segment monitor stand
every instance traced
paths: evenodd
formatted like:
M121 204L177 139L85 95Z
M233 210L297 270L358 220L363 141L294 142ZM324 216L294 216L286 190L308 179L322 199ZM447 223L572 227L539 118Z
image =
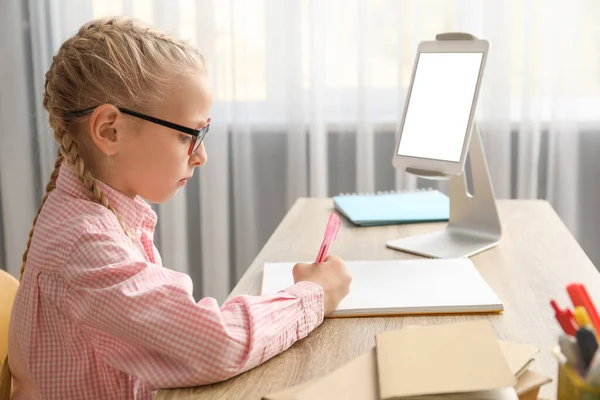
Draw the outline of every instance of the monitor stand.
M390 248L432 258L455 258L468 257L493 247L498 243L501 237L501 226L480 135L477 124L473 122L471 142L469 146L470 168L473 186L473 195L468 192L466 180L466 171L449 179L450 217L447 227L443 230L431 233L388 241L385 245ZM406 168L408 172L427 178L448 178L448 176Z

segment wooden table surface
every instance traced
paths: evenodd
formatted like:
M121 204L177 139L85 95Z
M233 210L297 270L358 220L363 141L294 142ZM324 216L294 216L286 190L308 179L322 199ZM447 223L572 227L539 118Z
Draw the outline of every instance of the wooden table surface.
M375 334L382 331L398 329L410 325L428 325L480 318L491 320L498 338L531 344L542 350L530 369L554 378L553 382L541 388L540 397L555 399L557 364L550 351L561 331L554 319L549 300L554 297L563 307L570 302L564 286L572 281L584 282L595 303L600 307L600 274L547 201L536 200L499 200L498 205L504 235L497 247L471 257L474 263L482 275L504 303L505 311L499 315L418 316L326 319L321 326L286 351L252 370L221 383L200 387L159 391L156 399L161 400L206 399L259 399L264 395L326 374L375 346ZM233 291L230 297L240 294L258 294L263 263L267 261L294 261L314 259L320 243L328 216L333 209L333 200L300 198L295 203ZM414 224L364 228L356 227L343 218L343 225L338 237L330 252L337 254L346 260L376 260L417 258L417 256L385 248L386 240L442 229L445 223Z

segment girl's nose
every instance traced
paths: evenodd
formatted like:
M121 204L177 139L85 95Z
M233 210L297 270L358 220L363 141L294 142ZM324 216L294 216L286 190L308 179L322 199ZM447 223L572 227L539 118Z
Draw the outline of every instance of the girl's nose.
M190 165L194 166L195 167L199 167L203 165L207 162L207 154L203 142L198 149L190 156Z

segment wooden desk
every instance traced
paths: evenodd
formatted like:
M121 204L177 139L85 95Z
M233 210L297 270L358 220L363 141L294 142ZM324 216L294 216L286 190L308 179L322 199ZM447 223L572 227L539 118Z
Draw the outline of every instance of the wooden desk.
M484 317L491 321L499 338L531 344L542 349L531 369L556 379L557 364L549 350L556 342L560 329L554 319L549 300L554 297L563 307L570 302L564 286L571 281L584 282L596 304L600 305L600 275L548 202L535 200L499 200L498 204L503 228L503 238L497 247L471 258L483 276L504 303L505 311L502 315L474 316L425 316L328 319L307 337L264 364L228 381L203 387L161 391L156 398L160 400L207 399L260 399L262 395L318 377L330 372L374 346L376 333L409 325L429 325ZM285 261L312 260L316 255L328 216L333 209L331 199L311 199L301 198L295 203L231 294L258 294L262 266L265 261ZM417 258L409 254L385 248L386 240L443 228L444 224L418 224L398 226L358 228L345 219L342 229L331 251L347 260L376 260ZM556 385L556 381L542 388L541 397L555 399Z

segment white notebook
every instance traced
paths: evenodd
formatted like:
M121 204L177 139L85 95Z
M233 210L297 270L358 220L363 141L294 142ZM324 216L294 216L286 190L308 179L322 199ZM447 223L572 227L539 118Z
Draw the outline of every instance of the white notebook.
M372 261L347 261L346 265L353 278L349 294L345 297L330 317L418 314L499 312L503 310L503 303L482 277L469 258L459 259L431 259ZM261 294L271 294L293 285L292 267L295 263L265 263L263 271Z

